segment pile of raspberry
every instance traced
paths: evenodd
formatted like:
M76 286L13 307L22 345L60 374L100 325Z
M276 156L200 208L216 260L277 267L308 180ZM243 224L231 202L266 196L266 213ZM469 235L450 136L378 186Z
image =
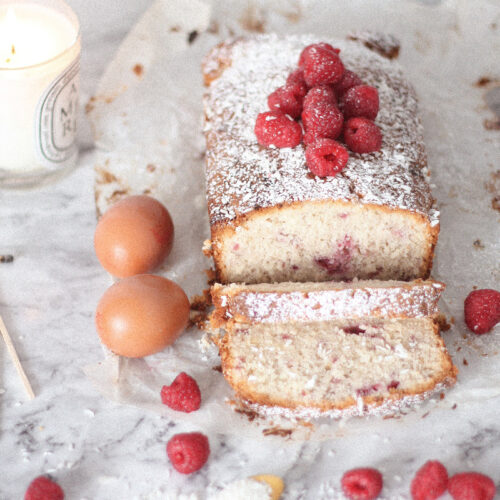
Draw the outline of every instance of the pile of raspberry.
M305 146L306 163L311 172L320 177L337 175L346 165L350 154L345 146L355 153L370 153L381 149L382 135L379 128L374 122L379 110L379 98L377 89L363 83L359 76L344 67L339 55L340 50L327 43L318 43L307 46L301 53L298 64L298 68L289 75L284 86L280 87L268 96L269 111L258 114L254 131L260 145L281 148L298 146L302 141ZM343 137L344 145L336 140Z

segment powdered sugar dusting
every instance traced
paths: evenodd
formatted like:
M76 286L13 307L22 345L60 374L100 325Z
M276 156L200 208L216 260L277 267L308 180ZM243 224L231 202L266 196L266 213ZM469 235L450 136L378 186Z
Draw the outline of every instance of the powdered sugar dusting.
M220 287L215 289L216 305L222 307L227 318L234 317L240 320L253 322L274 323L293 321L321 321L346 317L355 318L364 316L419 318L438 314L438 300L445 286L440 283L431 281L407 283L392 282L391 286L378 286L374 283L361 281L354 285L352 283L332 284L327 283L304 285L298 291L296 284L291 285L287 283L266 286L258 285Z
M374 85L378 89L380 98L380 111L376 121L383 133L383 143L380 152L361 155L352 153L347 166L338 176L321 179L310 175L306 165L303 147L277 149L264 148L257 143L254 132L256 116L267 109L267 95L284 83L287 76L295 67L302 47L319 40L311 36L293 36L279 39L275 34L234 40L215 49L206 57L204 68L205 76L214 73L221 56L224 72L212 82L205 96L205 131L207 142L207 189L210 223L228 222L257 208L310 200L340 200L379 205L421 213L432 222L438 216L432 209L433 201L427 181L426 157L422 139L422 128L417 112L417 101L414 91L405 79L398 65L374 53L359 43L351 41L329 41L339 48L346 67L356 72L368 84Z

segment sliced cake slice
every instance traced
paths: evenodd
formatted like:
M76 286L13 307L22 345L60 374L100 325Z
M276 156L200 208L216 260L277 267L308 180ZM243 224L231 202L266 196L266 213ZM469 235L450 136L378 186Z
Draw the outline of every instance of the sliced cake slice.
M436 282L390 283L361 281L354 283L290 284L214 287L213 294L216 307L212 324L224 331L217 339L222 362L222 372L242 404L260 413L301 418L313 418L323 416L339 417L344 415L393 414L454 383L457 372L440 337L435 317L438 313L437 302L444 285Z
M438 300L445 287L443 283L432 280L416 280L412 282L368 280L355 280L351 283L337 282L258 284L245 285L237 284L225 285L215 284L211 290L212 299L216 309L212 315L212 322L214 326L228 322L257 322L322 321L347 317L352 318L369 316L387 318L398 317L415 318L438 315Z

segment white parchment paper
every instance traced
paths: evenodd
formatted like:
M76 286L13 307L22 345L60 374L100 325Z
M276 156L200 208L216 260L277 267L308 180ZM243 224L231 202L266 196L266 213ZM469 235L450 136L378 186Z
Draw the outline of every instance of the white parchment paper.
M480 87L474 84L482 77L499 78L500 28L500 3L492 1L367 1L335 2L315 0L245 1L156 0L129 34L102 79L96 96L88 105L99 155L96 171L96 201L99 214L121 196L147 192L164 202L172 215L176 230L174 249L160 273L179 283L189 295L198 294L207 286L204 272L211 264L201 253L202 242L209 236L204 187L203 158L205 145L201 130L202 98L201 60L207 50L228 36L247 32L312 33L327 37L343 37L349 32L367 29L394 34L401 42L400 61L419 94L434 193L441 211L441 232L432 276L448 284L442 307L456 322L443 337L460 371L458 384L441 400L432 400L397 422L409 430L429 412L442 412L442 420L450 417L452 405L469 406L473 414L478 406L500 396L500 327L481 337L468 332L463 322L462 302L473 286L499 288L500 276L500 213L492 208L492 198L499 195L500 181L495 184L495 173L500 167L500 131L485 129L483 121L495 119L483 96L495 82ZM233 412L224 401L232 395L221 374L212 368L220 364L214 351L200 350L201 333L192 327L170 349L144 360L127 360L109 356L99 365L85 368L87 375L103 394L116 401L160 412L170 419L211 434L236 435L258 439L259 446L275 446L275 438L262 437L269 425L249 421L245 416ZM198 379L204 399L201 411L187 415L171 411L160 403L159 389L183 369ZM391 431L387 421L374 418L321 425L313 432L294 432L294 439L330 437L379 433L383 436ZM274 467L286 474L286 461L273 456ZM231 477L245 477L243 465ZM325 498L335 498L325 486Z

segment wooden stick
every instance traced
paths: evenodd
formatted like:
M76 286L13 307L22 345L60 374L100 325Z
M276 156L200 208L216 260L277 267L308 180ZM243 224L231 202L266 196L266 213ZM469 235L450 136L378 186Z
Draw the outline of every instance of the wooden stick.
M28 379L20 361L4 322L0 315L0 330L10 356L23 383L26 391L30 399L34 399L35 395Z

